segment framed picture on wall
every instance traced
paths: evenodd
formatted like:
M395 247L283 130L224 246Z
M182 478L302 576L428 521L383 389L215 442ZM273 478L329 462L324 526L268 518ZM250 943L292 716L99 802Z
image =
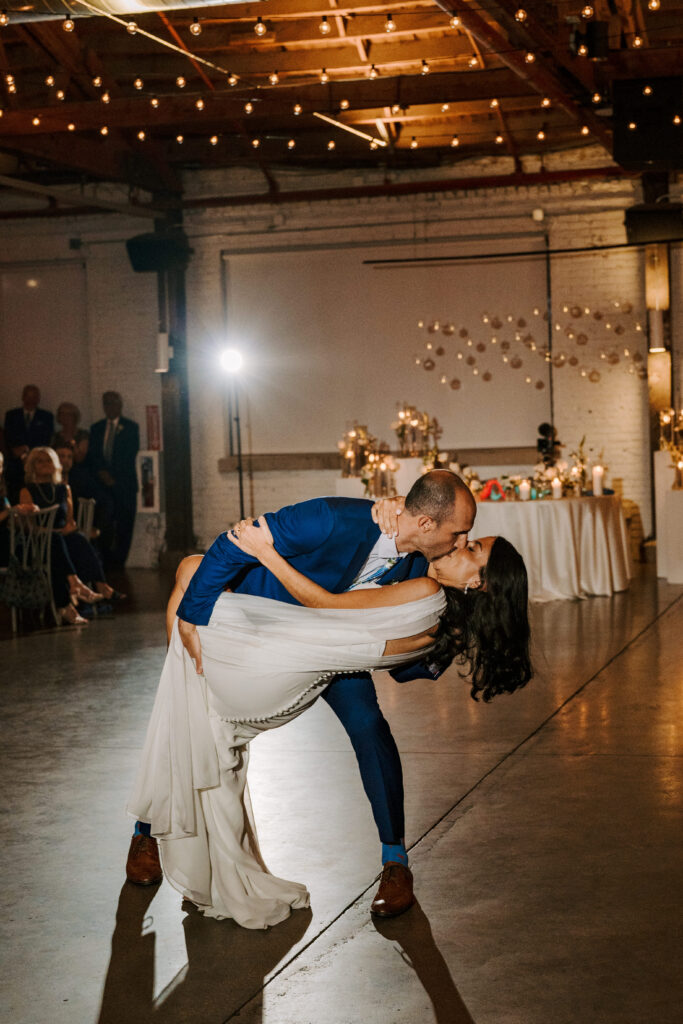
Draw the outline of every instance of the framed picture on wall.
M159 500L159 452L152 450L140 450L136 457L136 468L138 483L137 511L144 513L159 513L160 509Z

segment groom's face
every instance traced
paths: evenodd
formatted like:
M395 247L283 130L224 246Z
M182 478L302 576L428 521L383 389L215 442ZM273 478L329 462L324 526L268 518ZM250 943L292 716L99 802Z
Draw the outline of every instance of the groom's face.
M417 549L430 561L448 554L457 548L466 547L469 532L472 528L476 512L476 507L474 501L457 501L452 515L438 523L426 516L420 518L418 525L418 540Z

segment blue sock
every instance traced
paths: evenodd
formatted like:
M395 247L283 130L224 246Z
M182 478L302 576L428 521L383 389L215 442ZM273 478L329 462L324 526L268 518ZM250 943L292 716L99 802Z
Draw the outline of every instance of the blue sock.
M404 843L400 843L394 845L382 843L382 864L392 861L400 863L406 866L408 865L408 855Z
M135 836L140 835L151 836L151 828L150 824L140 821L136 821L134 834Z

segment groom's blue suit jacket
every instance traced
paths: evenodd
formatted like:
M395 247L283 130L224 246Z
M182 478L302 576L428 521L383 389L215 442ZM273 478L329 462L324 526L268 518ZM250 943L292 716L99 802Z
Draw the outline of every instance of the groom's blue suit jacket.
M333 593L342 593L348 588L364 564L381 532L369 514L373 502L361 499L326 497L287 506L275 513L267 513L266 518L273 535L276 550L302 573ZM293 604L298 603L277 579L254 558L240 551L223 532L206 553L181 602L177 614L182 619L200 626L208 624L217 597L227 587L237 592L261 596ZM428 563L421 554L411 553L401 559L381 578L382 585L425 575ZM435 678L438 674L423 663L419 662L391 672L398 681L427 677Z

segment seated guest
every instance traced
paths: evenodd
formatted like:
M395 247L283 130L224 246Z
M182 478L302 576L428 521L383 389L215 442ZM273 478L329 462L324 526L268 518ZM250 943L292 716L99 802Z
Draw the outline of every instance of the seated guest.
M19 505L11 506L7 494L4 478L4 455L0 451L0 567L6 567L9 563L10 547L9 518L12 508L20 512L30 512L36 509L36 505Z
M87 431L78 428L81 416L80 411L76 405L70 402L62 402L56 411L56 420L59 428L52 438L51 445L55 450L64 445L68 445L73 448Z
M10 499L16 502L23 480L23 461L30 450L36 447L49 444L54 430L54 422L52 413L40 408L40 390L36 385L30 384L24 387L22 394L22 406L7 411L4 424L5 444L8 455L6 470L6 482Z
M102 484L93 471L88 460L89 442L89 432L85 430L78 430L78 436L71 449L72 453L72 464L67 477L71 490L76 514L80 498L94 498L96 503L94 524L99 534L106 533L108 525L110 534L114 517L114 504L110 491ZM58 446L58 456L60 450Z
M87 622L78 612L75 605L80 601L92 604L102 601L105 595L94 591L82 581L81 573L95 582L106 583L99 561L92 547L84 536L77 531L75 524L70 489L62 482L60 464L54 449L45 446L33 449L27 456L25 463L25 484L20 493L20 502L27 504L32 502L40 508L59 506L55 519L51 551L51 560L53 595L63 623L82 625Z
M70 485L73 468L73 451L68 445L63 445L56 450L62 473L62 484L66 487L67 499L67 518L66 525L61 531L71 558L80 576L107 600L119 600L127 596L116 591L107 583L99 556L86 535L77 530L72 500L69 508L69 497L73 498Z

